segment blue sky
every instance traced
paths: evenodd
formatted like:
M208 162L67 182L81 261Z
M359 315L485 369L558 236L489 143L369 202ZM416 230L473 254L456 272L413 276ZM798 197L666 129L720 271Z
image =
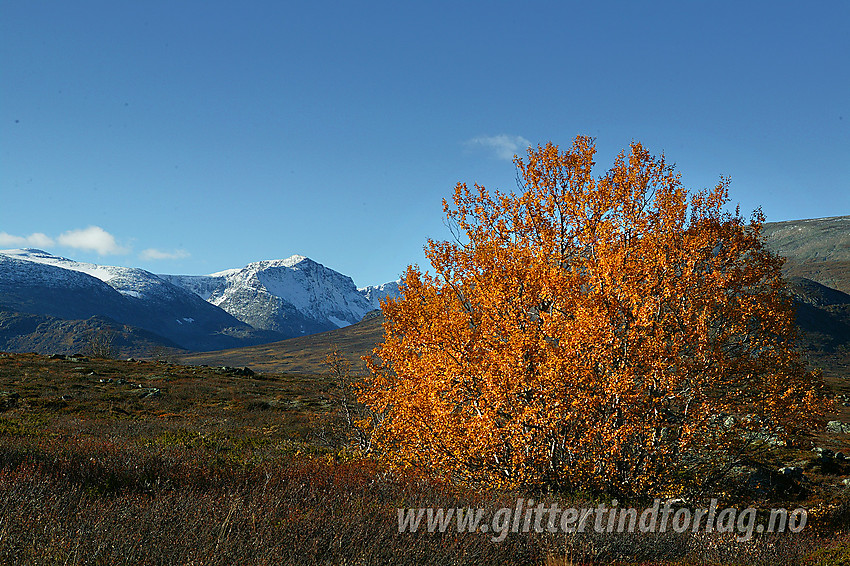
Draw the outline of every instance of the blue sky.
M243 265L251 261L303 254L350 276L361 286L395 279L410 262L426 266L422 250L426 238L449 239L440 204L459 180L504 189L514 188L515 169L508 156L530 142L568 145L577 134L595 135L603 169L634 139L677 164L686 186L697 189L714 185L722 174L732 177L731 196L746 212L761 205L770 221L850 214L850 3L843 0L806 5L800 2L194 2L34 1L0 3L0 248L33 245L79 260L142 267L154 272L200 274Z

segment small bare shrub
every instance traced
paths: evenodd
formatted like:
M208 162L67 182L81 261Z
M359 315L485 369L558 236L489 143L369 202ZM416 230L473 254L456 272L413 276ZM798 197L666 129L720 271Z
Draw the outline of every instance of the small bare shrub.
M106 330L101 330L91 335L83 348L82 353L92 358L113 359L117 358L119 351L116 343L116 336L114 332Z
M326 425L323 439L327 440L329 436L335 438L342 437L345 444L352 445L364 453L371 452L375 433L382 420L384 415L375 411L358 401L357 396L358 383L351 373L352 363L335 350L325 357L325 364L328 369L335 390L327 400L337 409L336 421Z

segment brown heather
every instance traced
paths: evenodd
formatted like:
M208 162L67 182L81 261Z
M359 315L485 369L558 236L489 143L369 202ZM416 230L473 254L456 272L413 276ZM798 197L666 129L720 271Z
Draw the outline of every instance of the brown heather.
M0 358L0 391L19 393L0 416L0 564L152 564L228 565L233 564L411 564L808 564L806 557L818 546L823 565L850 549L850 539L832 536L824 542L813 535L761 537L742 545L719 535L512 534L502 543L492 543L488 535L461 533L398 533L397 507L513 507L517 497L534 494L461 489L414 475L393 475L374 462L328 443L333 436L322 433L338 412L326 399L339 398L329 377L270 375L246 378L207 368L100 360L74 362L30 354L12 354ZM832 514L821 521L833 533L849 525L847 508L834 505ZM545 496L564 507L595 505L588 496ZM141 397L155 387L161 392L157 396Z

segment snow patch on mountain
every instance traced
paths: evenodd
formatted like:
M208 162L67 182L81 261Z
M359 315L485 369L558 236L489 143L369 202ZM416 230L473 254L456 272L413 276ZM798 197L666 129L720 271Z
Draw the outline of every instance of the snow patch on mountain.
M68 269L85 274L105 282L114 277L114 273L105 267L92 264L81 263L62 257L51 254L42 250L30 248L16 249L0 250L0 254L13 259Z
M38 285L48 288L108 289L108 292L114 293L114 291L104 286L101 279L93 276L89 273L81 271L71 271L45 261L32 261L28 259L31 252L37 252L37 254L50 255L38 250L14 249L12 250L0 250L0 269L2 273L2 282L6 285Z
M204 300L209 302L210 298L217 288L222 285L224 279L217 274L209 276L199 276L171 275L159 274L160 278L170 282L175 285L191 292L197 295Z
M0 304L11 310L71 319L83 319L95 315L106 316L118 322L156 333L188 349L212 349L238 345L245 336L251 340L282 339L281 335L273 333L258 333L226 312L189 291L142 269L79 262L34 249L0 250Z
M401 296L400 286L401 284L401 279L379 285L360 288L358 290L370 303L374 309L381 309L380 301L389 298L397 298Z
M398 282L358 289L352 279L302 255L294 255L284 259L253 262L240 269L230 269L203 276L159 275L164 279L193 292L205 300L223 309L238 319L260 329L274 330L296 335L343 327L360 321L366 313L380 307L378 301L387 296L398 296Z
M350 323L347 321L339 319L331 315L327 318L335 324L340 328L347 327L345 326L350 326Z
M198 326L195 321L204 320L209 331L215 331L211 321L224 326L243 323L259 330L270 330L285 336L296 336L341 328L359 322L367 313L380 308L380 299L399 296L399 281L358 289L351 278L299 254L283 259L258 261L241 268L225 270L205 276L154 274L138 268L108 266L76 261L34 249L0 250L0 258L5 264L3 277L11 282L13 271L26 278L38 278L43 286L60 288L102 286L100 293L116 291L126 303L112 301L111 310L103 313L118 319L128 319L120 313L133 312L132 320L136 325L164 335L180 343L188 327ZM205 307L217 312L205 312ZM11 269L13 263L20 269Z
M85 274L100 280L109 285L123 295L139 299L145 299L150 297L169 293L165 283L157 276L142 269L116 266L107 266L77 261L54 255L38 249L26 248L23 249L0 250L0 254L16 259L60 268Z

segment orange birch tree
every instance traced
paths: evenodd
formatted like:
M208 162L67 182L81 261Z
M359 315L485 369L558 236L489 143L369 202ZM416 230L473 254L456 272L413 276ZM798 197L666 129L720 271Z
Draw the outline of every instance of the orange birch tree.
M435 274L410 266L403 278L403 297L383 303L385 339L367 362L372 373L360 389L360 400L385 417L374 438L383 455L399 466L414 466L454 480L503 488L526 486L597 490L623 495L662 493L673 485L706 489L766 441L788 441L820 424L827 403L819 374L808 371L796 352L793 307L779 271L783 260L767 250L759 238L763 217L758 210L749 222L722 210L729 200L727 178L713 189L689 194L672 166L634 142L601 178L593 175L595 149L592 139L579 136L566 152L551 144L529 149L526 161L515 156L521 191L505 193L458 183L451 207L444 199L444 209L457 234L456 243L429 240L425 250Z

